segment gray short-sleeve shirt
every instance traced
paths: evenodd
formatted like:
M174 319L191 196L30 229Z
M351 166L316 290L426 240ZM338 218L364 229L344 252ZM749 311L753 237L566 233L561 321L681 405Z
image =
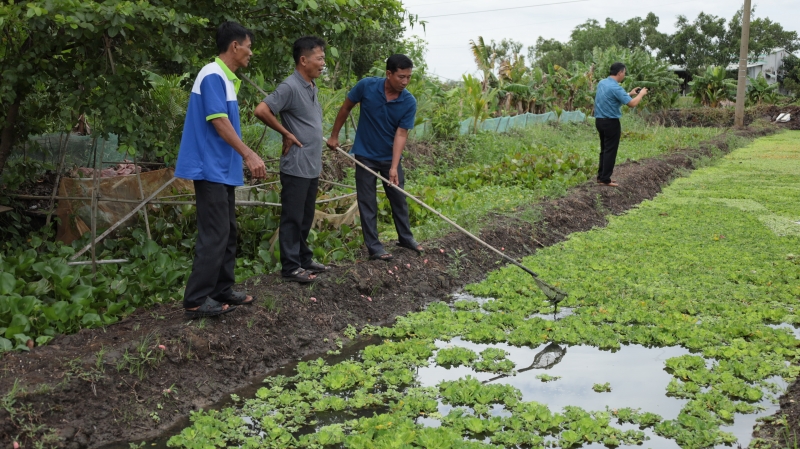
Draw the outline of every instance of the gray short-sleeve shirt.
M314 83L307 82L297 70L278 86L275 91L263 100L273 113L280 116L281 124L303 144L302 148L293 145L285 156L281 155L280 164L280 172L290 175L305 178L316 178L320 176L322 164L321 159L323 142L322 109L318 99L318 90Z

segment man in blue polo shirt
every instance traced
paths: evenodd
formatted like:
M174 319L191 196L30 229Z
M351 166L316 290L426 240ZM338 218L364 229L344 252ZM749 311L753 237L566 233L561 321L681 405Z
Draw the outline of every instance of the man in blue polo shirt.
M416 98L405 89L411 79L413 63L406 55L394 54L386 60L386 78L371 77L360 80L349 93L337 116L327 146L335 149L339 144L338 135L355 104L362 104L355 141L351 153L361 162L374 171L379 173L395 185L404 187L404 175L401 163L402 152L405 146L409 130L414 128L416 109ZM385 250L378 237L377 218L376 177L357 165L356 170L357 197L363 236L371 259L392 260L392 255ZM407 203L404 195L384 183L384 189L391 206L393 219L398 236L398 245L421 253L424 249L414 239L410 228Z
M601 147L597 179L597 183L603 186L618 187L617 182L611 179L621 136L621 106L626 105L630 107L636 107L647 92L647 88L636 88L627 93L620 85L626 75L626 66L619 61L610 66L609 77L599 82L596 90L595 107L596 128L599 134Z
M187 283L184 296L185 315L190 318L220 315L232 311L236 305L253 303L253 297L233 290L237 236L234 187L243 185L243 159L254 178L264 178L266 174L263 160L242 142L237 95L240 82L233 72L249 64L253 34L236 22L224 22L217 30L216 41L219 57L201 69L192 88L175 173L176 177L193 180L196 198L198 235L192 271Z

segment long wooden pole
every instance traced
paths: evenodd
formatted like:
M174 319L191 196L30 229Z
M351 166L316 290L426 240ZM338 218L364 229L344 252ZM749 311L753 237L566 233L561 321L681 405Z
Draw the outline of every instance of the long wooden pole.
M71 136L71 131L67 132L66 140L62 143L61 138L59 142L59 147L61 151L59 164L57 168L55 181L48 206L48 213L46 219L46 226L50 224L51 218L56 206L55 201L61 177L69 140Z
M734 126L740 128L744 128L744 116L745 96L747 76L747 66L750 22L751 0L744 0L740 49L740 53L738 75L737 92L735 110L735 119Z
M341 147L337 147L336 150L359 166L391 187L396 189L405 196L411 199L429 211L433 213L472 239L518 267L533 276L536 283L551 302L557 303L563 300L568 294L548 284L539 278L538 274L511 257L502 252L471 233L450 219L398 186L392 183L387 179L371 169L346 152Z
M70 260L75 260L91 248L92 248L95 243L100 241L120 226L154 198L163 190L174 182L177 178L173 177L160 187L121 219L96 238L93 238L93 240L70 258Z

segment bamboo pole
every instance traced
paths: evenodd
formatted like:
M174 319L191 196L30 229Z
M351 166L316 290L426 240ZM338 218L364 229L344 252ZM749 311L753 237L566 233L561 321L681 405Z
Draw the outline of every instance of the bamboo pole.
M102 264L123 263L127 263L129 259L108 259L95 261L93 263L99 265ZM73 261L71 262L67 262L67 265L71 266L88 265L92 264L93 261Z
M110 227L102 234L96 238L93 238L92 242L73 255L70 260L76 260L79 256L83 254L95 244L95 240L100 241L120 226L154 198L163 190L174 182L177 178L173 177L160 187L142 202L120 220Z
M45 226L49 225L51 220L52 214L55 210L55 201L54 199L57 193L60 181L66 154L67 150L68 143L71 136L71 132L68 132L62 148L60 139L59 146L61 150L60 161L57 168L56 177L49 203L48 208L49 210L46 219Z
M134 171L136 174L137 181L140 194L140 199L143 200L145 199L141 177L139 171L137 171L136 157L134 153L133 157ZM151 232L149 224L149 219L147 209L145 206L143 210L145 222L146 232L148 240L152 240Z
M98 202L97 200L100 195L99 188L99 179L100 171L97 164L97 136L93 139L94 141L93 185L91 207L91 229L92 241L90 242L91 248L91 260L93 279L96 279L96 242L97 210ZM102 154L101 157L101 162L100 167L102 167ZM103 142L103 151L105 146Z

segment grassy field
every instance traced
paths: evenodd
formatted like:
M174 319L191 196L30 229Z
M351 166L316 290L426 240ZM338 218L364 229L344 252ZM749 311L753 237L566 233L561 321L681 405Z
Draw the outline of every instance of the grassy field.
M428 198L435 198L434 207L438 207L442 213L473 231L479 230L485 223L485 217L490 212L508 212L547 196L554 197L564 195L568 188L594 177L599 153L599 140L592 120L585 123L537 126L504 134L485 133L456 140L446 152L456 154L455 163L425 166L408 174L408 190L415 192L435 192ZM699 143L719 135L722 130L714 128L668 128L649 125L637 116L627 115L622 120L623 132L617 162L633 161L656 156L680 148L696 148ZM525 183L524 179L500 184L495 182L474 186L470 185L471 174L476 171L499 175L508 170L508 164L503 163L504 158L512 158L529 154L534 155L556 154L576 155L581 165L578 175L562 178L558 178L543 182ZM430 216L424 220L419 220L411 225L416 237L423 240L438 237L452 231L448 224ZM387 239L396 238L393 226L386 220L382 235ZM459 172L464 174L460 183L456 177Z

